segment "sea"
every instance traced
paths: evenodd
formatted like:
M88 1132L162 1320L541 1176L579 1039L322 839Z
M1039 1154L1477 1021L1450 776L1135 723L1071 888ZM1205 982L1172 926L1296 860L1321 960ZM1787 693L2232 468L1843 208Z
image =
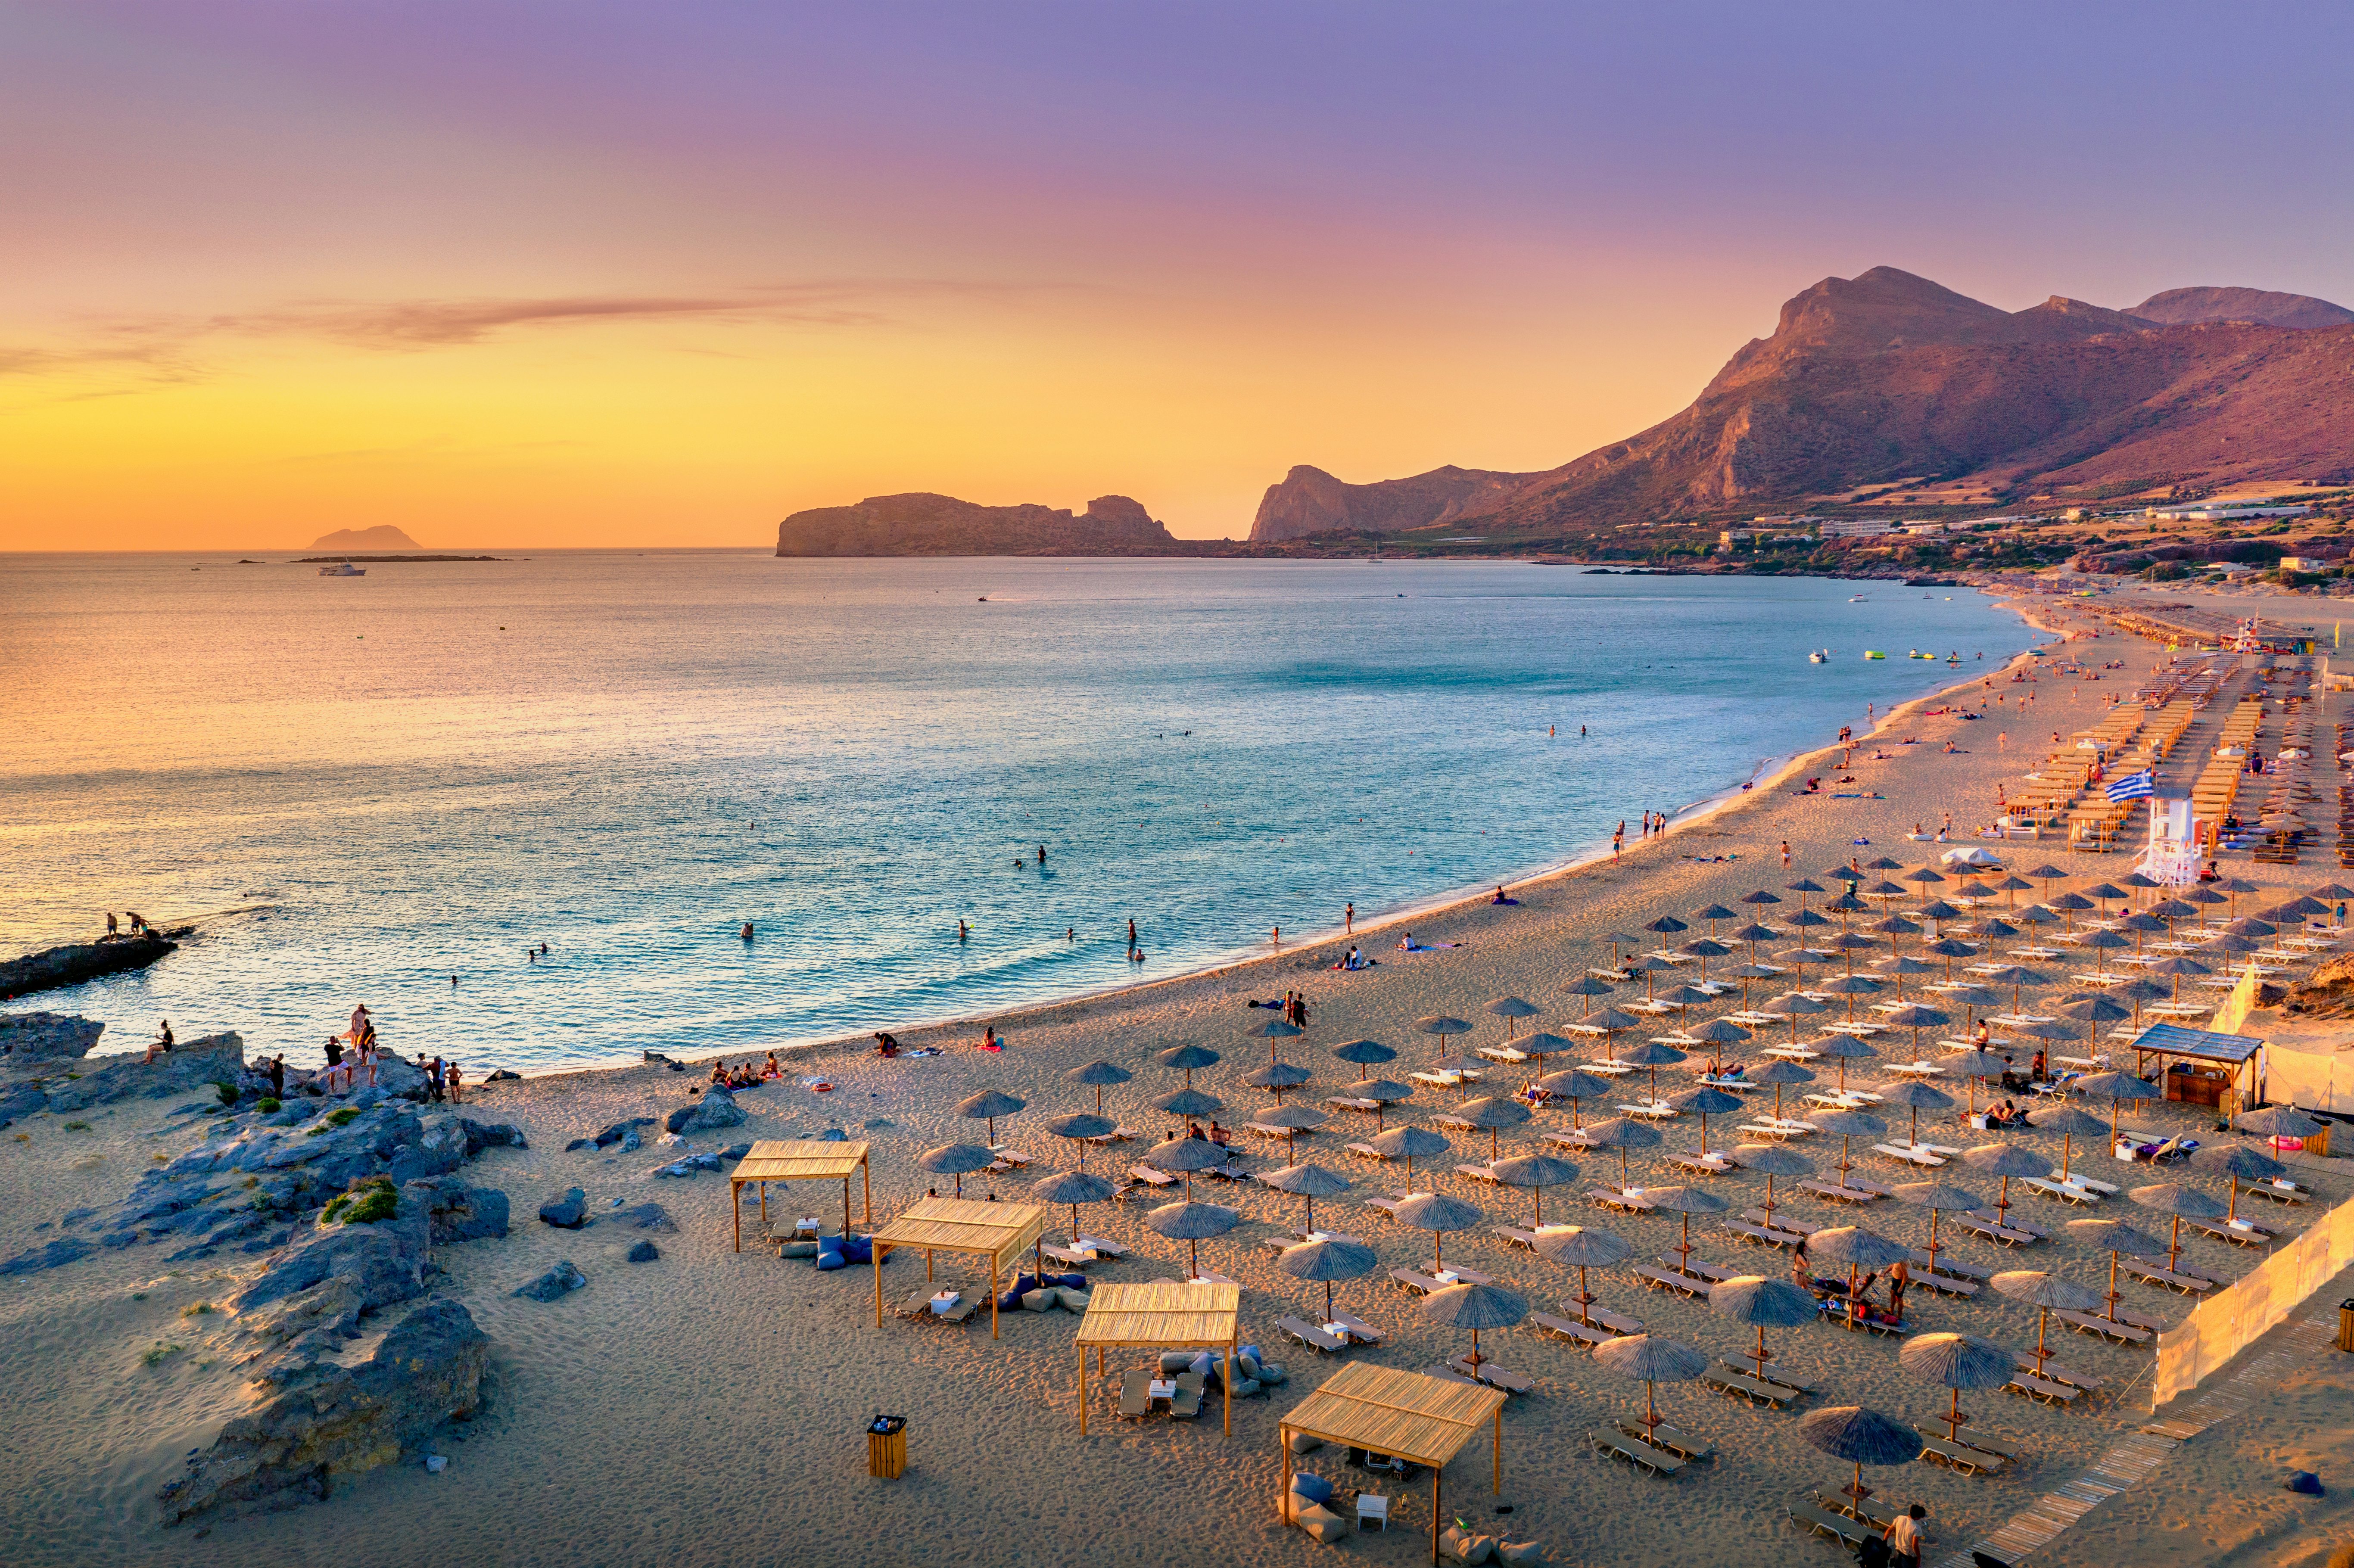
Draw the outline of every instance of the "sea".
M152 969L0 1005L76 1012L108 1024L100 1051L137 1049L165 1019L182 1040L227 1029L303 1065L365 1001L390 1047L519 1072L745 1050L954 1019L1196 969L1338 928L1351 903L1361 925L1606 851L1616 824L1716 799L1867 715L2001 662L2038 635L1974 589L1826 580L1606 574L1542 564L960 558L807 560L742 551L556 551L484 561L370 564L365 577L328 577L282 554L0 556L0 951L94 938L111 910L197 932Z

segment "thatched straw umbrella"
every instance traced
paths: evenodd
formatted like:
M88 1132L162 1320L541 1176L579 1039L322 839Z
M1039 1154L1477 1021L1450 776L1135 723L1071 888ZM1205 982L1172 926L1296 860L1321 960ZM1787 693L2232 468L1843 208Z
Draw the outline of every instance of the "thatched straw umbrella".
M1615 1008L1606 1008L1563 1027L1583 1034L1600 1033L1605 1037L1605 1059L1615 1055L1615 1034L1621 1030L1638 1027L1647 1021L1642 1018Z
M1608 1118L1583 1130L1581 1139L1586 1147L1600 1149L1617 1149L1620 1154L1622 1169L1621 1192L1628 1185L1627 1160L1628 1150L1657 1148L1664 1140L1659 1129L1643 1121L1623 1116Z
M1400 1202L1392 1213L1402 1224L1434 1233L1434 1267L1444 1272L1442 1234L1448 1231L1460 1231L1485 1219L1484 1213L1473 1205L1446 1193L1418 1193Z
M1707 1119L1710 1115L1721 1115L1740 1110L1744 1103L1736 1097L1711 1086L1703 1085L1670 1096L1666 1103L1680 1113L1691 1112L1700 1118L1700 1154L1704 1160L1707 1157Z
M1410 1126L1382 1132L1369 1145L1386 1159L1405 1159L1407 1164L1409 1189L1413 1183L1413 1161L1416 1159L1435 1158L1448 1151L1452 1146L1447 1139L1427 1129Z
M1657 1099L1656 1072L1659 1066L1675 1065L1687 1060L1686 1053L1652 1042L1645 1042L1633 1046L1617 1058L1622 1065L1648 1068L1652 1098Z
M1152 1169L1171 1173L1182 1173L1185 1179L1187 1197L1191 1201L1191 1182L1193 1173L1200 1171L1221 1168L1227 1162L1229 1155L1226 1150L1202 1138L1178 1137L1156 1146L1144 1154L1141 1162Z
M1828 1004L1797 991L1767 1000L1758 1011L1770 1014L1787 1016L1790 1022L1792 1045L1797 1043L1798 1018L1821 1013L1829 1010Z
M1989 1281L1997 1292L2011 1299L2038 1308L2039 1331L2034 1353L2037 1375L2042 1376L2049 1353L2045 1344L2049 1312L2052 1309L2083 1312L2095 1310L2102 1303L2101 1296L2084 1285L2044 1271L2022 1270L1999 1273Z
M1942 1181L1929 1181L1898 1185L1893 1191L1899 1201L1911 1205L1929 1209L1931 1216L1927 1251L1930 1259L1929 1267L1934 1271L1940 1245L1937 1236L1937 1218L1941 1212L1968 1212L1984 1207L1984 1201L1972 1192Z
M1265 1038L1268 1043L1270 1065L1277 1061L1277 1043L1282 1039L1297 1037L1305 1033L1300 1027L1280 1020L1271 1020L1246 1031L1246 1038Z
M1436 1015L1416 1020L1416 1028L1420 1033L1437 1037L1440 1043L1440 1059L1443 1063L1448 1054L1447 1044L1448 1037L1469 1033L1473 1027L1467 1020L1446 1015Z
M2059 1104L2041 1107L2030 1112L2028 1118L2031 1126L2046 1132L2056 1130L2063 1133L2063 1159L2058 1179L2064 1183L2070 1179L2073 1136L2092 1136L2109 1130L2107 1124L2073 1105Z
M1199 1277L1198 1241L1225 1234L1239 1222L1239 1212L1223 1206L1189 1201L1153 1208L1143 1216L1147 1226L1166 1239L1188 1241L1191 1276Z
M1077 1205L1108 1201L1113 1196L1115 1188L1102 1177L1082 1171L1053 1172L1033 1183L1029 1191L1034 1201L1048 1204L1071 1206L1072 1234L1075 1244L1080 1234L1077 1213Z
M1572 1102L1574 1128L1582 1128L1581 1104L1584 1097L1605 1097L1612 1092L1612 1086L1607 1081L1576 1069L1568 1069L1541 1076L1535 1086L1544 1089L1553 1097L1568 1098Z
M1773 1182L1777 1176L1793 1178L1811 1174L1815 1168L1813 1162L1796 1150L1777 1143L1743 1143L1729 1151L1727 1157L1739 1167L1765 1176L1767 1182L1763 1210L1770 1216L1775 1207Z
M1285 1248L1278 1259L1278 1267L1291 1277L1324 1284L1326 1297L1325 1321L1331 1321L1333 1313L1332 1287L1333 1282L1362 1277L1378 1266L1378 1257L1371 1247L1345 1238L1328 1236Z
M1001 1117L1011 1117L1026 1107L1026 1101L995 1090L988 1090L970 1097L960 1102L956 1107L959 1117L973 1119L985 1119L990 1145L995 1145L994 1120Z
M1909 1464L1920 1456L1924 1446L1919 1435L1892 1417L1863 1406L1828 1406L1809 1413L1799 1420L1799 1434L1812 1447L1855 1466L1855 1479L1846 1490L1858 1503L1872 1494L1861 1483L1861 1469L1866 1463L1876 1467Z
M2155 1256L2168 1244L2117 1219L2092 1219L2068 1222L2067 1228L2072 1234L2098 1249L2110 1252L2112 1261L2105 1311L2111 1322L2115 1321L2115 1308L2123 1294L2116 1287L2120 1255L2128 1255L2145 1258Z
M1078 1112L1054 1118L1045 1125L1051 1135L1073 1141L1077 1149L1079 1171L1084 1171L1084 1158L1087 1139L1106 1136L1119 1129L1114 1118L1088 1112Z
M1283 1092L1310 1081L1311 1075L1308 1069L1295 1065L1278 1062L1259 1069L1245 1076L1244 1081L1247 1086L1267 1089L1275 1095L1279 1105Z
M1559 1227L1539 1234L1534 1245L1539 1255L1564 1266L1575 1266L1579 1272L1579 1292L1574 1298L1579 1308L1581 1321L1592 1328L1589 1308L1597 1298L1588 1291L1586 1271L1590 1267L1611 1267L1631 1256L1632 1246L1616 1234L1589 1227Z
M1203 1046L1189 1044L1169 1048L1156 1054L1156 1061L1164 1067L1184 1072L1186 1087L1191 1088L1191 1075L1193 1071L1213 1065L1221 1059L1220 1054Z
M1283 1128L1287 1133L1287 1161L1296 1160L1296 1135L1299 1130L1309 1129L1323 1125L1329 1118L1329 1114L1303 1105L1283 1106L1279 1105L1255 1112L1251 1118L1259 1125Z
M1808 1239L1807 1253L1809 1259L1849 1266L1850 1297L1855 1287L1857 1269L1877 1270L1911 1258L1912 1250L1907 1245L1882 1236L1858 1225L1820 1229Z
M1490 1167L1490 1173L1500 1183L1531 1190L1532 1199L1532 1227L1542 1228L1542 1191L1544 1187L1565 1184L1576 1179L1579 1168L1574 1163L1547 1155L1538 1154L1495 1161Z
M1766 1341L1766 1328L1795 1328L1812 1322L1819 1316L1819 1304L1811 1292L1801 1288L1787 1279L1757 1276L1742 1276L1718 1283L1707 1294L1712 1310L1735 1323L1757 1329L1757 1344L1754 1352L1745 1352L1755 1363L1755 1376L1763 1381L1766 1363L1773 1358Z
M1214 1117L1225 1107L1223 1100L1204 1091L1186 1088L1158 1097L1150 1102L1155 1108L1190 1121L1207 1117Z
M995 1161L996 1156L989 1150L968 1144L949 1144L929 1150L919 1155L916 1162L918 1169L931 1174L949 1174L956 1178L956 1195L961 1197L961 1174L984 1170Z
M1973 1048L1943 1059L1941 1065L1965 1082L1968 1114L1975 1115L1975 1089L1980 1083L1998 1080L2011 1065L1999 1055L1980 1049Z
M1394 1049L1370 1039L1362 1039L1343 1043L1333 1047L1331 1054L1338 1059L1356 1065L1363 1068L1394 1060L1397 1054ZM1361 1070L1361 1077L1367 1075Z
M1879 1096L1882 1107L1902 1106L1912 1113L1908 1143L1918 1144L1918 1114L1923 1109L1938 1110L1950 1108L1953 1103L1949 1096L1931 1085L1916 1079L1904 1078L1892 1081L1872 1091Z
M1917 1337L1902 1345L1899 1354L1900 1364L1905 1371L1950 1391L1949 1411L1942 1418L1948 1425L1947 1442L1958 1441L1958 1429L1969 1419L1958 1406L1961 1391L1999 1388L2009 1383L2016 1373L2013 1352L1990 1340L1971 1335L1945 1332Z
M1526 1106L1513 1098L1490 1096L1474 1098L1458 1105L1451 1114L1477 1128L1490 1131L1491 1136L1491 1160L1497 1158L1500 1150L1499 1135L1501 1128L1523 1124L1530 1120L1532 1114Z
M1364 1079L1351 1085L1354 1097L1373 1101L1376 1104L1377 1132L1386 1130L1385 1117L1387 1105L1411 1097L1415 1092L1415 1086L1409 1083L1385 1079Z
M1707 1359L1701 1351L1682 1342L1647 1333L1615 1339L1595 1349L1596 1361L1628 1378L1643 1381L1646 1389L1645 1425L1648 1437L1655 1438L1660 1420L1656 1412L1654 1387L1657 1382L1686 1382L1697 1379L1706 1371Z
M2162 1097L2162 1090L2132 1073L2115 1070L2089 1075L2075 1081L2072 1087L2076 1093L2112 1098L2112 1113L2109 1130L2113 1143L2117 1134L2117 1118L2122 1103L2127 1100L2154 1100Z
M1102 1090L1104 1086L1130 1081L1132 1075L1129 1071L1108 1062L1098 1060L1083 1065L1063 1075L1065 1081L1082 1086L1093 1087L1096 1092L1096 1107L1099 1113L1102 1108Z
M1672 1186L1645 1191L1644 1201L1652 1210L1678 1213L1681 1224L1680 1244L1674 1250L1680 1254L1680 1272L1688 1265L1690 1253L1695 1249L1689 1240L1689 1222L1693 1213L1709 1214L1724 1213L1731 1207L1727 1201L1704 1189L1686 1186Z
M1351 1184L1347 1179L1313 1163L1304 1162L1257 1174L1255 1180L1274 1190L1302 1197L1306 1200L1305 1231L1313 1232L1313 1202L1318 1197L1331 1197L1348 1190Z
M1919 1051L1919 1031L1925 1027L1942 1027L1952 1022L1949 1014L1940 1010L1916 1002L1906 1004L1883 1016L1882 1022L1896 1026L1909 1028L1913 1033L1913 1050L1917 1057Z
M1421 1300L1421 1315L1430 1321L1456 1329L1468 1329L1472 1333L1471 1366L1476 1370L1481 1361L1478 1335L1481 1330L1511 1327L1527 1316L1528 1305L1524 1298L1497 1286L1463 1283L1429 1293Z
M1706 1043L1712 1046L1711 1070L1712 1074L1722 1072L1723 1045L1745 1044L1754 1037L1752 1032L1727 1020L1722 1018L1707 1021L1685 1032L1693 1039Z
M2213 1219L2224 1217L2226 1210L2217 1207L2206 1194L2178 1183L2158 1183L2132 1189L2128 1195L2135 1203L2171 1217L2171 1232L2168 1266L2169 1273L2175 1269L2179 1255L2179 1228L2183 1218Z
M1850 1157L1850 1140L1854 1137L1880 1138L1885 1135L1888 1127L1882 1118L1860 1111L1832 1109L1813 1114L1808 1119L1821 1131L1838 1134L1841 1139L1841 1159L1837 1168L1840 1173L1840 1185L1845 1186L1845 1174L1855 1167Z
M1966 1164L1984 1173L1998 1175L2001 1184L1995 1208L1998 1219L2008 1218L2008 1182L2013 1176L2034 1177L2044 1175L2049 1163L2020 1145L2013 1143L1999 1143L1976 1147L1965 1150L1962 1157Z
M1881 1054L1875 1047L1850 1034L1831 1033L1810 1043L1808 1048L1816 1052L1819 1057L1835 1060L1840 1064L1837 1082L1839 1093L1846 1093L1845 1074L1849 1061L1877 1059Z
M1746 1081L1754 1085L1770 1086L1775 1090L1774 1113L1776 1121L1782 1118L1782 1092L1785 1087L1817 1081L1817 1074L1787 1058L1775 1057L1760 1063L1746 1075Z
M1517 1021L1540 1015L1543 1010L1526 1000L1512 996L1503 996L1492 999L1482 1006L1482 1011L1489 1015L1503 1019L1506 1026L1506 1045L1511 1044Z

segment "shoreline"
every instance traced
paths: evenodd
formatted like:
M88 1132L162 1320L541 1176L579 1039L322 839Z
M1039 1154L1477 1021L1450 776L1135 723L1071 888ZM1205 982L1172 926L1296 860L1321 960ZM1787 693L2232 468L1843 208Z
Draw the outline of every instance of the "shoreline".
M1001 1011L918 1021L890 1031L904 1043L941 1043L936 1036L991 1026L1005 1036L1011 1028L1051 1022L1056 1012L1116 999L1151 1000L1154 991L1185 983L1227 979L1264 966L1323 955L1329 961L1310 967L1320 971L1370 933L1401 929L1411 921L1435 919L1490 905L1492 889L1538 889L1613 862L1606 846L1498 882L1482 882L1369 916L1361 931L1323 928L1280 950L1223 958L1174 973L1023 1001ZM1665 831L1649 841L1638 841L1621 852L1617 864L1631 864L1638 854L1650 855L1675 836L1755 807L1811 764L1842 749L1838 742L1758 763L1744 789L1737 785L1684 807L1670 816ZM870 1031L781 1044L743 1046L676 1059L699 1065L734 1056L773 1054L781 1061L797 1061L827 1051L864 1048ZM1857 744L1986 677L1972 675L1895 705L1859 734ZM2034 631L2063 643L2068 635L2034 615L2019 594L2001 595L1970 585ZM644 1064L624 1061L555 1067L521 1075L538 1084L575 1075L632 1071ZM2025 649L1997 667L2006 673L2037 659L2036 651Z

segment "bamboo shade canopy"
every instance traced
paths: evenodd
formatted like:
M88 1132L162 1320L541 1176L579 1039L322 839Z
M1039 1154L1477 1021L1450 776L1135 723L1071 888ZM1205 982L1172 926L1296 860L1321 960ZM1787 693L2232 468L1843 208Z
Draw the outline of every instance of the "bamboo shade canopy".
M849 1230L849 1179L860 1173L871 1224L871 1171L867 1141L764 1140L756 1142L730 1176L731 1196L736 1198L736 1249L740 1251L740 1190L746 1183L761 1182L760 1218L767 1219L765 1182L772 1181L837 1180L843 1181L843 1233Z
M1344 1366L1282 1419L1279 1427L1287 1491L1291 1466L1290 1438L1300 1432L1333 1444L1402 1457L1431 1467L1433 1482L1432 1562L1437 1561L1439 1472L1484 1427L1490 1427L1494 1446L1494 1490L1500 1492L1500 1414L1507 1395L1500 1390L1361 1362Z
M1080 1432L1085 1436L1087 1427L1087 1356L1089 1346L1096 1350L1097 1377L1103 1374L1103 1351L1106 1346L1211 1347L1225 1350L1224 1431L1232 1435L1233 1357L1239 1340L1239 1285L1213 1283L1100 1283L1090 1290L1090 1303L1075 1340L1078 1357Z
M870 1236L875 1277L875 1314L878 1328L883 1319L882 1266L890 1249L897 1245L924 1251L930 1277L930 1255L942 1251L983 1255L989 1259L992 1339L998 1336L997 1283L1006 1258L1041 1242L1049 1213L1043 1205L927 1196L919 1200Z

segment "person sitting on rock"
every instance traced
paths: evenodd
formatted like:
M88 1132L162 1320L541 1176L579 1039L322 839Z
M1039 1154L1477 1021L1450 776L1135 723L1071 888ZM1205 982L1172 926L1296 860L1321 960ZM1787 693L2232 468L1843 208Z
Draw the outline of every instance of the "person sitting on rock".
M169 1054L175 1044L173 1033L167 1020L163 1020L160 1024L158 1037L149 1045L144 1060L145 1064L152 1065L158 1055Z

